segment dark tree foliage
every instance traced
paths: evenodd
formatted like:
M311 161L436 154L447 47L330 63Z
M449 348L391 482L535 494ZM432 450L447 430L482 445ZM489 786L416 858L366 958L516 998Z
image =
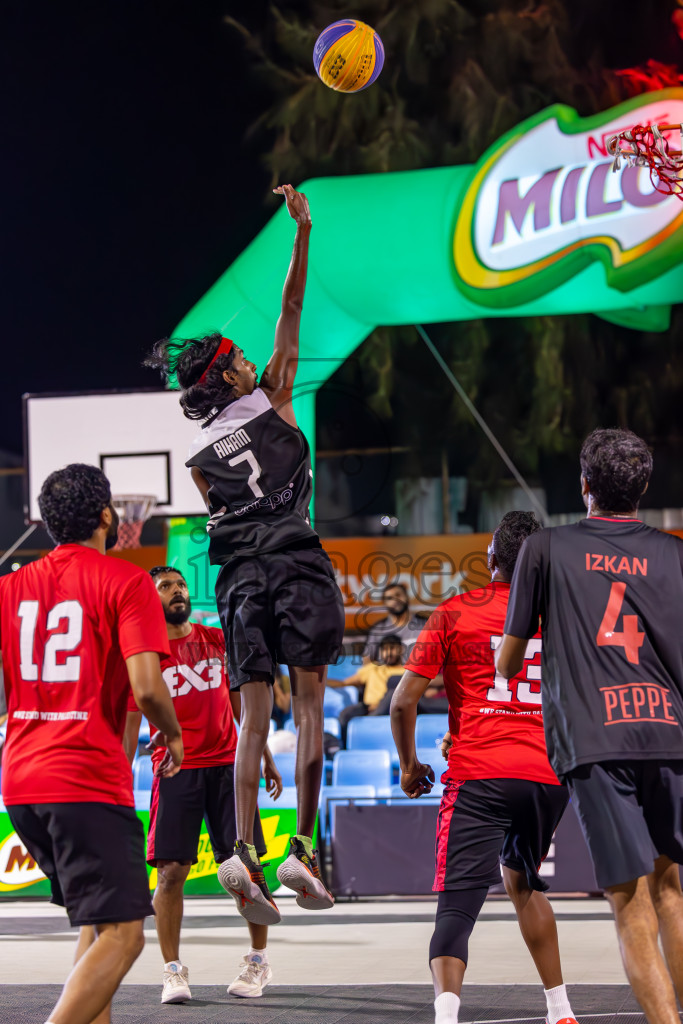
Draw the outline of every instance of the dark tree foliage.
M248 20L224 19L252 54L255 84L269 100L249 133L263 151L274 183L316 176L382 172L475 162L489 145L519 122L553 103L566 103L587 117L641 92L680 83L681 42L673 26L674 0L641 0L633 12L613 0L357 0L352 14L376 27L384 43L387 61L377 84L358 96L339 95L318 82L310 60L315 39L324 26L349 14L348 0L290 0L268 6L256 4ZM666 452L667 476L660 487L653 481L651 505L683 504L683 482L680 469L682 423L678 400L683 382L683 318L676 314L667 334L648 334L620 328L587 315L434 324L429 331L460 382L527 477L547 487L551 508L567 509L567 472L575 473L581 438L599 424L629 427ZM392 445L412 448L401 472L438 476L440 451L447 447L451 475L467 475L474 490L492 489L507 472L412 327L377 329L335 378L335 386L358 388L373 415L384 423ZM333 447L340 440L321 414L318 447Z

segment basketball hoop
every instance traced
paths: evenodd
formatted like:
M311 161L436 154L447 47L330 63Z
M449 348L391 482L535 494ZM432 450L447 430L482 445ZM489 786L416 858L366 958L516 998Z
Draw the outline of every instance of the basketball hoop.
M627 166L647 166L653 186L658 192L668 195L675 195L683 201L683 182L681 178L683 171L683 125L679 124L637 125L616 134L608 140L607 151L615 158L611 169L615 172L620 170L622 158ZM679 149L672 148L668 139L663 136L668 132L678 132Z
M118 539L116 544L112 550L139 548L141 535L144 524L150 517L157 503L156 495L132 494L128 495L112 495L112 503L119 517Z

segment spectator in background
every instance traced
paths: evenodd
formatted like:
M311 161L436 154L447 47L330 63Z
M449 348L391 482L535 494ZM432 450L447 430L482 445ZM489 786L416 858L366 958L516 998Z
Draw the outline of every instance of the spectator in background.
M351 718L368 715L386 714L393 690L402 676L405 657L405 649L400 637L394 633L384 637L379 647L379 658L361 666L353 675L342 681L328 680L328 685L340 686L355 685L363 688L361 701L345 708L339 714L343 744L346 745L346 729ZM387 696L389 701L384 703Z
M405 647L405 652L409 651L425 624L427 618L418 614L411 615L408 591L402 583L393 583L384 588L382 598L388 614L373 625L368 632L365 648L363 654L365 661L378 661L381 642L390 635L398 637Z

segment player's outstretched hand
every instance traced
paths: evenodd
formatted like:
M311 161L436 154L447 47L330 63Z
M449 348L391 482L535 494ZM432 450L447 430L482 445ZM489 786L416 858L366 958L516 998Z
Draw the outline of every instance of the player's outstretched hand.
M410 770L402 771L400 782L402 790L411 798L417 798L424 794L431 792L435 779L434 772L430 765L420 763L416 761Z
M274 800L278 799L282 792L283 788L282 778L273 761L265 759L264 762L264 772L263 770L266 791Z
M444 735L441 742L440 749L442 755L445 761L448 761L448 757L450 749L452 745L452 739L450 731L447 731Z
M284 196L288 211L290 215L295 221L299 225L311 224L311 216L308 201L305 195L296 191L290 184L277 186L273 192Z

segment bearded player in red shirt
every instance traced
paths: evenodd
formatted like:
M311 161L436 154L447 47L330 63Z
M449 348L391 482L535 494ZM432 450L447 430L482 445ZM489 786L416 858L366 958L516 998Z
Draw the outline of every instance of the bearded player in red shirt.
M164 963L162 1003L180 1003L191 999L188 968L180 961L180 938L183 910L183 887L197 854L202 818L205 818L215 860L220 865L232 856L236 837L234 767L237 739L235 724L241 711L239 691L230 692L225 667L225 643L222 630L188 622L192 609L187 583L177 568L156 566L150 573L163 607L171 653L161 661L162 672L184 732L185 754L182 770L172 779L160 777L155 773L164 756L163 746L155 746L152 755L155 772L152 788L147 853L148 863L157 868L157 886L153 900L156 927ZM247 921L252 947L244 957L242 970L227 990L233 996L258 997L273 978L266 952L268 925ZM130 704L124 743L131 759L136 746L141 717L134 704ZM282 782L267 746L264 753L264 772L267 789L276 797L282 792ZM255 846L260 857L267 853L257 810L254 823Z
M522 542L541 527L531 512L509 512L493 534L488 563L492 579L488 586L451 598L434 611L410 653L405 673L395 692L391 708L392 728L400 759L402 789L413 799L431 791L435 776L431 766L419 763L415 753L416 706L435 676L442 671L449 704L449 725L452 740L438 820L434 890L439 894L434 934L430 946L430 966L435 984L435 1024L457 1024L461 989L467 963L469 938L490 886L499 882L502 863L504 885L515 907L521 931L543 983L548 1007L547 1024L575 1024L562 977L555 919L538 871L569 798L550 766L545 748L540 691L540 638L528 641L523 672L509 682L495 673L494 654L503 634L512 573Z
M71 924L82 926L74 967L47 1024L110 1024L111 998L144 946L143 921L152 912L144 856L144 830L135 812L130 768L122 746L128 692L132 689L137 705L165 732L168 746L158 771L166 778L176 773L184 755L180 728L160 670L159 655L169 653L165 624L148 574L127 562L105 557L105 549L116 542L117 519L107 478L95 467L75 463L48 476L38 497L41 516L57 548L43 558L0 580L0 634L9 720L3 761L2 796L15 830L52 885L52 902L66 907Z

